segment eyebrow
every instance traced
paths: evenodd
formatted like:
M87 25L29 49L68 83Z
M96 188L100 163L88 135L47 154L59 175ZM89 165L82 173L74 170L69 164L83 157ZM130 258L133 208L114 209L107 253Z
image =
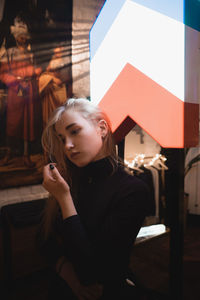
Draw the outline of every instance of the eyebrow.
M68 130L75 125L76 125L76 123L72 123L70 124L65 127L65 130Z
M65 127L65 130L68 130L75 125L76 125L76 123L72 123L68 125ZM58 134L58 136L62 137L62 134Z

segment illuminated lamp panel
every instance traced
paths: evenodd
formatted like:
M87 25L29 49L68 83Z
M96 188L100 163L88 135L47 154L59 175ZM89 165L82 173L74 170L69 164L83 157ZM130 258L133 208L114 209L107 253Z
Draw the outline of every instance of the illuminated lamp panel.
M129 64L127 64L109 90L102 99L99 105L109 117L111 121L112 130L114 134L117 143L129 132L136 122L142 128L163 147L172 147L179 148L186 147L190 144L195 146L198 142L198 126L194 126L198 123L198 104L189 103L185 103L172 94L135 68ZM194 141L194 135L197 139Z
M90 65L91 77L91 97L93 102L98 103L112 84L126 64L129 63L135 67L162 86L171 92L182 100L184 99L184 38L185 40L184 24L166 15L138 4L133 1L124 1L124 5L121 8L112 24L107 30L103 39L99 40L99 36L94 36L96 25L90 34L91 54L91 61ZM106 20L102 20L101 27L105 27ZM94 49L93 44L97 46L99 47Z
M190 2L181 0L170 0L166 2L153 0L123 0L117 1L107 0L90 33L90 58L91 100L102 108L110 118L113 132L117 143L127 134L136 123L142 128L163 147L174 148L192 147L198 145L198 132L199 96L197 86L200 68L199 63L199 26L188 27L184 24L185 6Z

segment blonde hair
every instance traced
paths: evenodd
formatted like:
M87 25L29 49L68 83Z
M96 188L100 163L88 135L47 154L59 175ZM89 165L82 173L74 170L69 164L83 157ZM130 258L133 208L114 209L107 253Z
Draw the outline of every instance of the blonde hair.
M108 130L107 134L103 140L103 148L102 148L104 155L108 157L112 165L114 170L117 165L117 157L109 120L105 113L97 106L93 105L90 101L84 98L70 98L61 106L56 109L50 117L46 127L43 132L42 139L42 145L44 150L49 157L50 161L55 162L61 174L68 183L72 192L72 196L76 196L76 184L73 184L77 178L78 174L78 168L72 163L67 159L62 142L55 129L55 125L61 118L64 112L71 110L78 112L86 119L94 124L96 122L101 120L105 120L108 126ZM51 230L52 225L58 213L59 208L56 200L50 195L45 207L43 222L45 223L43 225L45 237L47 238Z

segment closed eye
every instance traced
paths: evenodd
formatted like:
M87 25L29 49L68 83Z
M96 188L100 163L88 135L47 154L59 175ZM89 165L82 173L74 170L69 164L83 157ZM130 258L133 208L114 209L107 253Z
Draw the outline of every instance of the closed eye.
M71 136L72 135L75 135L79 133L81 129L82 128L77 128L70 131Z

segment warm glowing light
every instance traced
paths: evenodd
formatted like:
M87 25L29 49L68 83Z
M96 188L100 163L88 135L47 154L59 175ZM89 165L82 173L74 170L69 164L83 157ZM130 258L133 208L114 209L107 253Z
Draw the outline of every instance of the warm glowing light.
M117 142L127 134L127 123L130 118L142 128L163 147L170 147L179 148L196 146L198 142L198 131L199 105L198 84L200 67L199 62L199 33L198 26L190 27L185 25L185 0L170 0L166 2L153 0L146 1L142 0L107 0L90 33L90 57L91 101L101 106L108 115L111 121L111 126ZM198 9L192 11L189 20L193 20L192 13L197 14Z

